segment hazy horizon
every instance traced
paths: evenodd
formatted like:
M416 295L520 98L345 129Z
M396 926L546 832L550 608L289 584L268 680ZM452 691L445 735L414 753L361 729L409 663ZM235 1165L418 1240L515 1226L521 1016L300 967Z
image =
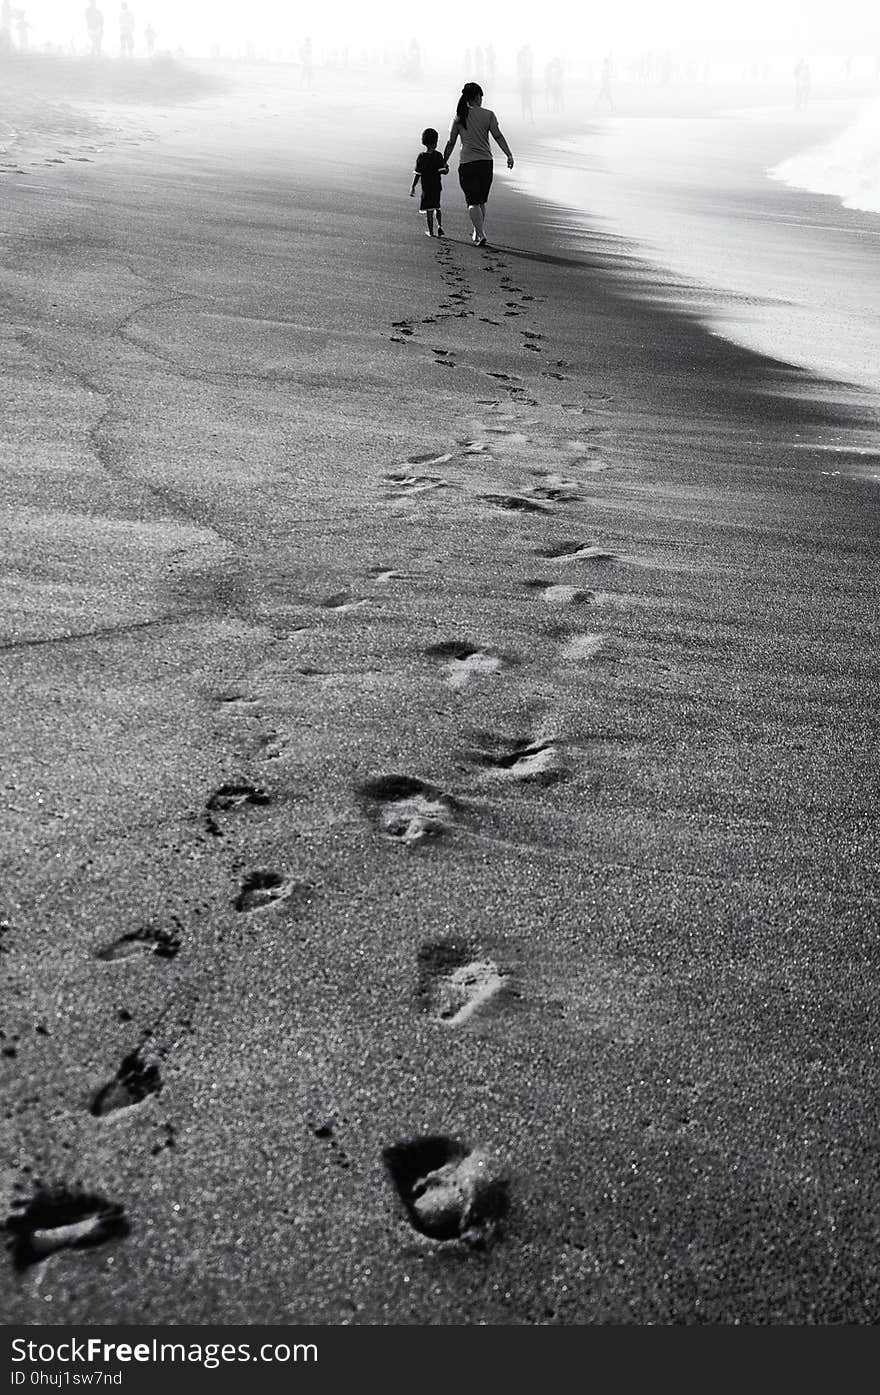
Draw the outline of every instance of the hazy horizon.
M669 0L660 6L647 0L622 0L604 13L572 12L570 4L552 0L539 8L521 1L484 5L476 16L465 0L449 0L438 21L424 22L423 12L402 0L383 0L369 9L346 0L282 11L275 0L218 0L214 5L202 0L131 0L135 56L145 56L144 29L153 26L156 51L183 51L194 56L209 56L214 49L232 57L249 49L257 55L298 57L305 38L311 38L316 63L348 50L349 60L408 49L414 39L424 57L437 63L462 62L468 48L493 46L498 61L510 63L521 46L529 43L544 60L558 53L573 68L611 51L622 56L653 50L721 55L725 50L742 58L801 52L865 60L880 53L880 17L864 0L846 0L832 8L815 0L749 0L724 10L710 9L698 0ZM82 51L87 48L86 1L34 0L13 6L13 40L16 44L15 16L24 11L28 46L39 49L49 43ZM118 55L120 1L98 2L104 21L103 54Z

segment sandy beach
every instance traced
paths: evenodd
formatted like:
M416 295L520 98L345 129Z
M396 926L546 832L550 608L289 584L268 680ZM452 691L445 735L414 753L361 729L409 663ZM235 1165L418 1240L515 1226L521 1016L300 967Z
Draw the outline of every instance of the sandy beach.
M366 95L355 91L345 118L329 94L269 98L251 117L206 95L158 139L6 181L0 210L3 414L3 821L2 1210L11 1246L0 1279L5 1320L27 1323L874 1323L880 1314L877 1130L876 481L829 458L828 443L876 446L876 409L708 333L687 309L630 294L607 237L582 231L496 176L486 251L469 244L456 179L446 180L447 241L428 242L406 193L421 109L358 120ZM504 126L516 152L526 142L512 117Z

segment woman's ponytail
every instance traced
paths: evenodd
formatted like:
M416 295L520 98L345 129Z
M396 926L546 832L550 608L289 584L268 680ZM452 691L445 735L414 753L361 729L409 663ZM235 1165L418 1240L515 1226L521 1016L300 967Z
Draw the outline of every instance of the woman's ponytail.
M456 108L456 115L460 126L466 130L469 104L478 97L482 98L483 92L480 86L474 82L468 82L464 86Z

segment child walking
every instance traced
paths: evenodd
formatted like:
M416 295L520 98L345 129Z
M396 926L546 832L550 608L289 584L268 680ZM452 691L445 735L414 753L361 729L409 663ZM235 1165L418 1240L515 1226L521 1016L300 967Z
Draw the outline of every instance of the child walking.
M441 202L442 183L441 176L448 173L448 167L437 150L439 136L437 131L432 128L425 128L421 138L424 149L417 157L410 196L414 196L416 185L421 182L420 210L425 212L427 223L426 236L434 237L434 218L436 213L437 236L443 237Z

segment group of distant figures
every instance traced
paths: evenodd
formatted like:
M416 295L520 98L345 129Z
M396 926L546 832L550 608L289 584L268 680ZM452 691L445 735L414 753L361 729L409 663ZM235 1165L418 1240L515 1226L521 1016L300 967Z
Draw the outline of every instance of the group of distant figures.
M96 58L101 57L104 33L104 17L94 0L90 0L85 12L85 19L88 38L90 55ZM131 59L134 55L135 18L127 3L123 0L119 14L120 56L124 59ZM152 57L155 50L156 32L151 23L144 30L144 40L148 56Z
M0 50L10 50L14 46L25 52L29 46L30 25L23 9L12 9L11 0L0 0ZM85 15L89 55L96 58L102 55L104 32L104 17L94 0L89 0ZM122 59L130 59L134 57L135 35L135 17L124 0L119 13L119 49ZM148 57L154 56L157 34L152 25L148 23L143 35ZM12 40L13 32L15 36L15 46Z
M520 99L521 115L523 119L534 120L534 55L531 45L527 44L518 49L516 57L517 87ZM559 114L564 110L564 66L561 58L557 54L546 64L544 70L544 98L546 111ZM612 84L614 73L613 59L610 52L603 61L595 106L597 110L603 108L610 112L614 111ZM494 75L494 54L490 48L487 53L491 54L491 68ZM478 56L482 50L476 50Z

